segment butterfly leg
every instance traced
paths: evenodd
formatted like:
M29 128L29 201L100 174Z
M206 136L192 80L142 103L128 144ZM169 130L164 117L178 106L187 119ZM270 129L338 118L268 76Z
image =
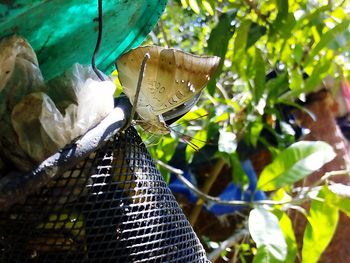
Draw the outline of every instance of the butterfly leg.
M138 80L137 87L135 94L134 100L132 104L133 104L132 110L128 120L126 124L122 130L126 130L131 124L133 119L136 112L139 95L141 89L142 81L144 77L144 73L146 68L146 65L149 58L150 60L150 54L148 53L146 53L141 64L139 76Z

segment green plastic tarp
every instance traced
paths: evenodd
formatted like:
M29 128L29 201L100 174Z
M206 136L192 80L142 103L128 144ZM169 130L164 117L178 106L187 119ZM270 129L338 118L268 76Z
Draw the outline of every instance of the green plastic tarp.
M0 0L0 37L12 34L17 34L26 37L37 54L41 70L46 80L62 73L74 63L90 64L98 33L98 21L97 0ZM138 46L152 29L165 9L167 0L104 0L103 5L103 34L101 47L96 60L97 67L106 73L110 73L117 57L131 48Z

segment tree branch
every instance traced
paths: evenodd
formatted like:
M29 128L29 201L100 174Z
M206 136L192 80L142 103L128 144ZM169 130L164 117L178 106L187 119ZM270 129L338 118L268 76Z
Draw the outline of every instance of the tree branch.
M208 254L208 258L211 262L215 262L220 256L222 252L223 251L227 248L234 246L235 244L239 242L244 238L249 235L249 233L248 229L244 228L235 232L233 235L226 240L222 242L221 243L219 247L210 253Z
M265 15L261 14L260 10L259 10L255 1L253 0L244 0L244 1L256 14L259 18L265 22L267 22L267 17Z
M225 163L225 162L221 157L216 163L208 177L204 185L202 194L207 194L210 190L213 184L216 180ZM189 220L192 226L194 226L196 222L204 204L204 200L201 196L197 201L189 217Z
M173 167L158 160L157 163L172 173L174 173L179 179L183 183L193 192L203 199L207 201L214 202L218 204L226 205L231 206L248 206L253 207L265 205L271 206L276 205L298 204L310 199L310 198L306 196L299 198L295 198L291 200L276 201L270 200L247 201L241 200L229 200L231 201L223 200L219 199L221 198L211 196L203 192L198 189L189 181L183 176L183 171L179 169Z
M171 46L166 33L164 27L164 25L162 19L159 19L158 24L158 26L163 36L163 38L167 48L170 48Z

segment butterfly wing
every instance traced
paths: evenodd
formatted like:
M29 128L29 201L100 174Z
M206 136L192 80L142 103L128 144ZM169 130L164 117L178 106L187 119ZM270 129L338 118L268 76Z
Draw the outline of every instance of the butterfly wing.
M149 53L150 57L147 62L138 99L136 111L143 121L139 122L143 129L152 133L157 133L161 134L170 132L163 120L162 122L162 116L155 115L152 109L153 105L159 108L159 100L161 97L154 97L154 94L159 91L160 86L156 82L156 77L159 65L159 55L161 50L164 49L154 46L146 47L142 47L132 50L121 57L116 62L119 74L119 78L124 90L124 92L129 98L132 104L134 104L135 95L142 62L146 54Z
M205 57L197 56L174 49L167 49L155 46L147 46L137 48L128 52L121 57L116 62L119 74L119 78L124 88L124 91L133 104L133 100L135 96L141 63L146 53L150 53L150 58L147 62L138 102L137 110L141 117L148 115L160 115L177 107L192 98L203 89L218 66L220 58L216 57Z
M152 109L155 114L159 115L169 111L181 105L186 101L192 98L203 89L215 71L219 63L220 59L217 57L206 57L193 55L185 52L173 49L164 49L160 51L159 58L159 66L156 79L156 82L160 88L153 99L158 101L152 105Z
M153 103L149 95L154 89L155 77L157 73L159 53L160 53L161 49L155 46L147 46L134 49L125 54L119 58L116 62L117 67L120 81L123 87L125 93L129 98L132 104L134 104L134 100L137 87L137 84L141 68L141 64L147 52L150 54L150 58L147 62L142 83L142 86L140 91L139 100L137 104L139 108L143 108Z

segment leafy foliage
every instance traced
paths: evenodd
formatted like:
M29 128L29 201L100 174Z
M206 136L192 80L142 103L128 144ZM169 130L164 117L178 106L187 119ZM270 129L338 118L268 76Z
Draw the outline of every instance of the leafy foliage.
M283 151L274 159L272 163L265 167L260 176L258 186L261 190L272 191L287 185L291 185L309 175L313 172L317 170L335 157L335 153L330 145L324 142L319 141L317 142L312 142L303 141L295 143Z
M275 210L274 212L278 218L279 220L279 224L283 233L285 240L287 244L287 248L288 248L286 257L284 261L286 263L294 263L297 252L296 238L294 232L291 219L289 217L286 213L280 210Z
M149 41L159 45L175 48L200 55L209 54L222 57L218 71L212 79L197 106L173 127L174 132L168 137L160 137L149 148L155 158L167 162L176 154L176 147L181 140L198 146L198 153L190 146L186 146L186 170L203 156L205 163L213 163L222 157L232 171L232 182L244 190L249 189L251 183L248 174L241 166L241 162L262 149L266 150L271 154L272 162L264 168L259 177L257 184L259 190L272 191L273 201L278 202L269 209L259 207L251 210L249 218L249 228L253 241L243 241L238 248L241 252L239 257L242 262L249 261L245 259L254 256L254 262L294 262L298 252L293 227L287 212L291 207L301 212L307 217L309 223L305 232L302 256L304 262L315 262L321 255L331 239L338 219L338 210L342 211L349 215L349 196L330 187L324 186L317 196L313 193L318 189L307 192L296 192L295 183L305 178L334 158L335 154L331 146L323 142L297 142L303 134L291 116L291 112L296 109L303 110L313 116L297 102L303 101L308 93L318 90L326 76L332 76L337 82L349 76L350 17L347 11L350 7L349 1L337 1L277 0L273 1L241 0L169 0L167 9L157 27L150 36ZM309 215L299 204L306 199L312 199ZM213 241L208 240L208 247L213 247ZM161 168L164 175L169 176L168 172ZM315 250L315 241L320 243ZM253 200L253 206L259 204ZM200 181L205 179L196 177ZM328 227L319 227L324 224Z
M339 215L337 207L331 207L328 203L321 200L314 199L312 202L309 216L307 217L308 223L304 234L302 256L303 262L317 262L321 255L323 251L329 243L335 231L337 224ZM327 195L327 187L324 187L319 193L318 197L323 198Z
M350 216L350 204L349 187L344 185L339 184L335 184L334 186L333 184L331 189L325 188L324 190L325 194L324 198L325 198L327 204L338 208L348 216Z
M251 211L249 217L249 230L251 235L257 246L258 250L256 257L255 262L261 262L263 261L257 258L264 258L267 256L270 258L271 262L282 262L285 260L287 253L287 244L285 240L278 221L277 217L272 213L262 208L256 208Z

